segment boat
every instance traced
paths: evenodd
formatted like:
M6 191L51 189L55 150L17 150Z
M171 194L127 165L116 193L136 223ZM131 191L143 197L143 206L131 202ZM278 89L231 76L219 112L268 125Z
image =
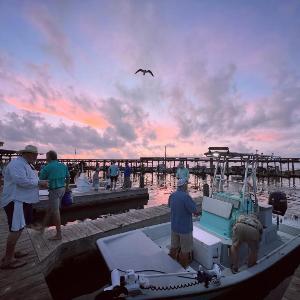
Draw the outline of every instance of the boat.
M170 247L171 223L166 223L142 228L123 233L105 237L97 240L97 246L111 274L111 285L105 288L96 299L115 298L121 295L126 299L150 299L181 298L211 299L266 271L300 247L300 227L298 222L293 222L284 218L285 211L276 211L275 215L272 205L260 202L257 196L256 171L258 164L259 154L232 153L221 148L212 148L206 155L212 158L216 163L214 174L209 195L203 197L201 218L193 222L193 261L186 269L168 255ZM232 243L231 236L232 228L240 214L257 213L263 226L263 231L260 243L257 264L249 268L246 263L247 253L247 246L243 244L240 250L239 272L235 274L231 271L230 248ZM245 162L245 167L243 183L241 191L233 192L225 191L224 176L226 163L228 159L240 156Z

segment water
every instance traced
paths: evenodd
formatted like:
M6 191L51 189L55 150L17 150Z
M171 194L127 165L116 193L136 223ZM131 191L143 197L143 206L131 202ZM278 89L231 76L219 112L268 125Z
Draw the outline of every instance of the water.
M287 178L263 178L258 180L257 184L258 186L258 198L260 202L268 202L269 192L271 192L280 190L286 193L288 202L288 209L286 213L286 217L292 218L300 216L300 178L287 179ZM155 206L168 203L169 194L176 190L176 183L177 181L174 175L170 174L160 175L156 174L146 173L144 181L149 193L149 201L147 206ZM198 176L192 175L191 174L189 182L189 192L192 197L202 196L202 188L204 183L210 184L212 179L210 175L204 179ZM242 187L242 182L232 180L231 175L228 181L225 182L224 187L230 191L240 191ZM133 186L139 186L139 176L133 176Z

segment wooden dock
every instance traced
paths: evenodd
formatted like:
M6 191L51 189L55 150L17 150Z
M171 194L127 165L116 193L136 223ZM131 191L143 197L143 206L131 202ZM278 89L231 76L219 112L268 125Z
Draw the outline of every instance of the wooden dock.
M135 210L116 215L111 215L70 225L62 226L62 233L63 239L60 241L51 241L47 239L54 234L55 229L51 227L47 229L43 235L31 229L25 229L22 234L21 240L17 243L17 250L25 250L30 252L29 256L25 258L28 264L21 268L13 270L0 270L0 298L5 300L52 299L45 278L54 268L58 267L65 259L82 255L92 249L96 249L96 240L103 237L115 234L166 222L170 221L170 209L165 205L160 205L139 210ZM1 254L3 256L5 249L5 244L8 231L6 223L6 216L2 208L0 210L0 226L1 232L0 236ZM202 196L194 199L199 209L201 210Z
M282 300L295 300L299 299L300 295L300 264L295 271L290 282L288 287L283 296Z
M148 203L149 197L148 188L132 188L127 190L118 189L114 191L106 190L101 190L97 192L92 190L84 193L73 193L73 201L72 205L62 208L61 211L62 222L64 223L84 218L95 218L100 215L114 213L123 212L130 209L141 209ZM48 206L48 198L47 196L38 203L34 205L34 221L40 221Z
M35 300L48 300L52 299L50 292L46 283L45 278L40 268L40 262L27 230L25 229L22 234L20 239L17 244L17 251L25 251L31 253L23 259L27 261L27 265L21 268L13 270L0 270L0 299L11 300ZM8 230L6 215L3 209L0 209L0 254L2 258L4 255Z

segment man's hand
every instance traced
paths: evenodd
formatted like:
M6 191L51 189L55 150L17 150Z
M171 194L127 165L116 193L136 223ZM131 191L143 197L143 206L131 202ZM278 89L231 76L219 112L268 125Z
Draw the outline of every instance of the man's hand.
M49 185L48 180L40 180L38 184L39 187L42 188L47 189Z
M196 217L200 216L200 212L196 212L192 214L195 216Z

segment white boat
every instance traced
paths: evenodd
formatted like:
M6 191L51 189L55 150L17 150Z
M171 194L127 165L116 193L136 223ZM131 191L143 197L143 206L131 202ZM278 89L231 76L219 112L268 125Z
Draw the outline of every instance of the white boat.
M212 154L217 162L210 196L203 198L201 219L193 223L193 261L186 270L175 260L168 255L170 245L171 227L169 222L99 239L97 245L111 273L111 286L107 287L97 299L124 294L126 299L155 299L184 297L185 298L193 298L210 299L246 281L267 270L300 246L300 229L299 222L292 222L278 216L272 218L272 205L259 204L256 194L256 171L258 155L214 151ZM240 250L240 268L237 274L232 273L230 267L231 263L229 252L232 243L231 238L232 227L239 215L259 211L260 220L264 227L260 244L257 264L250 268L246 265L247 247L243 245ZM242 191L238 193L223 192L224 172L227 159L238 155L245 159L245 173ZM252 190L248 189L250 182Z

